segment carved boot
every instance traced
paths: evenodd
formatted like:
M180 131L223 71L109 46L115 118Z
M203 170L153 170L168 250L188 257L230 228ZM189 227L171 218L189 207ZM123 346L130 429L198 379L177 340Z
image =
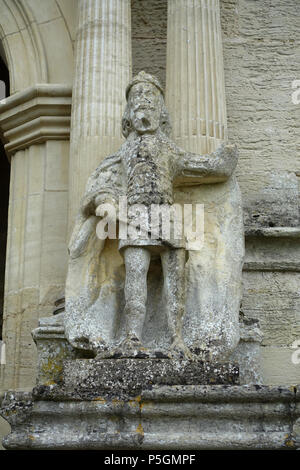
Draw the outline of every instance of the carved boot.
M176 359L194 359L193 355L189 349L184 343L181 337L177 335L173 340L173 341L170 348L170 357Z

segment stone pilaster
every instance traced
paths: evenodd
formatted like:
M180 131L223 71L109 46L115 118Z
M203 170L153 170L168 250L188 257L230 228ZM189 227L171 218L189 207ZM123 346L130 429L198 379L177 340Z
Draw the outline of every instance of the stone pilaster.
M226 112L221 31L219 8L219 0L173 0L168 3L167 73L166 94L167 105L172 119L174 138L178 144L188 150L199 153L205 153L215 150L226 137Z
M67 252L66 242L67 234L68 174L71 97L72 89L63 85L44 85L36 86L15 94L0 102L0 127L5 144L5 148L11 159L11 173L9 205L7 252L5 279L5 292L3 336L6 346L6 365L1 367L1 389L29 389L34 385L36 366L36 350L30 332L38 325L38 318L52 314L55 301L63 296L66 270Z
M131 74L131 27L130 0L80 0L78 10L78 20L75 53L75 71L73 91L72 112L70 163L70 189L69 198L70 230L73 224L73 217L78 209L80 200L83 194L88 177L101 161L106 156L117 150L122 141L121 126L121 118L125 105L125 98L124 91L129 81Z

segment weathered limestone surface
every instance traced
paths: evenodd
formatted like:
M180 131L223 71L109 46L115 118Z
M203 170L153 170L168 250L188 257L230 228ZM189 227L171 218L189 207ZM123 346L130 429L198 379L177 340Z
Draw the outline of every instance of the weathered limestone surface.
M241 157L236 171L243 194L244 205L252 215L252 223L265 226L265 222L277 225L296 225L298 217L294 220L290 216L288 224L283 213L283 206L287 215L295 212L297 197L292 189L300 168L299 151L299 132L298 127L300 108L292 102L292 81L299 77L299 60L300 20L297 14L298 4L297 0L276 0L272 2L261 2L242 0L227 1L223 0L221 6L222 27L224 32L224 58L228 120L228 132L231 139L238 139L241 144ZM273 193L271 204L270 193Z
M261 369L264 384L294 384L298 382L300 377L299 364L293 363L292 356L297 348L292 345L300 338L300 306L299 289L300 275L299 228L268 228L248 230L248 235L246 243L246 254L243 279L244 285L244 294L242 308L247 317L259 319L263 339L261 346Z
M11 430L10 426L6 420L0 416L0 450L4 450L4 448L2 445L2 441L3 437L9 434Z
M300 446L299 434L300 398L298 388L214 385L179 386L174 387L166 386L156 386L127 401L117 400L110 400L102 396L83 401L60 397L58 401L45 401L37 397L32 402L32 395L8 393L4 399L2 412L12 427L12 433L4 439L4 446L9 449L175 449L295 449Z
M14 154L20 150L26 149L34 144L40 144L52 140L69 140L70 132L70 120L72 93L71 87L67 85L49 84L41 84L27 88L20 92L0 101L0 111L1 113L0 122L4 146L6 152L9 156ZM62 175L57 175L53 172L52 178L61 179Z
M2 144L7 143L13 139L16 144L23 137L23 148L11 157L11 198L9 220L9 237L7 251L6 294L3 332L3 339L6 343L7 361L6 365L1 365L0 380L0 390L17 387L24 389L30 389L34 383L36 374L36 351L31 336L31 329L36 327L39 315L44 316L52 313L54 301L61 295L65 279L66 259L66 204L68 153L69 125L64 121L66 105L70 108L70 93L65 96L65 103L58 103L59 99L52 106L44 108L42 113L34 114L29 111L29 120L44 116L49 117L48 110L53 119L34 121L32 128L24 126L26 119L26 104L23 109L15 103L23 119L13 124L14 112L11 108L10 133ZM0 53L9 70L10 94L17 99L19 94L41 84L61 84L61 88L71 86L73 79L73 57L74 23L77 7L77 0L50 0L39 2L30 0L14 1L0 1ZM31 138L35 133L36 145L32 148L25 147L26 135ZM46 143L45 133L49 131L53 139L56 130L57 141ZM45 103L36 97L35 108L41 110ZM43 243L43 255L41 258L41 243ZM16 151L16 147L10 149L12 154ZM1 425L1 436L5 433ZM21 125L18 131L13 127ZM64 132L64 141L60 141ZM46 283L40 288L44 279ZM15 182L19 188L14 187Z
M299 78L299 18L297 14L298 0L275 0L271 2L259 2L252 0L220 0L224 47L229 137L237 141L241 152L237 175L243 192L247 221L256 230L263 226L297 226L297 183L299 179L298 142L299 108L291 103L291 81ZM296 350L291 347L292 342L299 337L299 260L298 239L268 237L251 238L246 247L246 259L244 275L245 295L243 310L248 317L259 318L264 337L262 345L262 370L264 383L277 384L294 384L299 381L299 365L292 364L291 355ZM5 50L10 71L11 91L16 92L37 83L54 82L71 83L73 79L72 46L76 33L76 20L77 0L62 0L37 2L33 0L18 2L12 0L7 9L8 2L1 1L0 34ZM135 71L145 69L149 72L158 74L164 80L166 37L165 32L167 1L133 0L132 5L134 15L138 14L140 21L133 21L133 67ZM16 381L23 387L29 387L34 380L35 368L26 366L32 359L33 344L30 338L30 330L36 324L38 313L35 308L35 302L14 302L11 312L12 318L7 324L8 341L14 347L14 335L22 333L21 326L27 330L24 339L24 363L18 347L16 356L9 359L15 363L15 372L23 377ZM42 307L41 315L50 314L57 290ZM35 317L31 325L17 321L18 328L15 330L15 318L28 318ZM112 267L116 271L120 269L118 263ZM151 53L151 64L146 60ZM42 143L42 155L45 147ZM62 203L56 200L55 205Z
M141 69L158 77L164 89L166 84L166 78L165 74L166 70L167 29L167 20L168 0L131 0L132 47L132 59L133 75L136 75Z
M4 287L5 273L6 255L7 233L8 203L9 189L10 164L5 153L1 142L0 145L0 212L0 218L1 222L0 229L0 244L1 248L0 253L0 305L3 305L4 297ZM2 338L2 330L3 312L4 311L0 310L0 338Z
M32 333L33 339L36 344L38 360L37 369L37 384L49 385L61 382L63 371L63 362L67 359L75 359L83 356L78 356L77 351L73 349L65 337L62 314L58 314L53 317L44 318L39 320L39 324L38 328L34 329Z
M47 388L42 386L35 389L36 396L40 396L44 399L47 397L51 399L65 394L71 398L84 400L101 397L109 399L127 400L141 394L143 390L151 389L156 385L177 385L222 384L239 385L239 371L237 365L226 363L215 363L199 361L169 359L149 358L145 357L135 358L125 358L77 360L68 360L63 363L62 389L60 386Z
M203 0L199 3L192 0L174 0L168 4L168 34L166 80L166 101L170 112L173 128L173 134L175 141L183 147L195 152L196 151L205 153L215 150L227 137L227 123L225 93L223 58L219 4L219 0Z
M292 102L292 81L299 78L299 54L300 26L297 0L277 0L270 2L259 2L243 0L220 0L223 36L226 94L228 121L228 134L231 139L238 139L241 152L237 169L237 177L241 187L245 212L245 223L256 229L269 226L271 232L255 232L256 236L247 237L244 279L244 295L242 308L247 316L259 319L264 338L261 349L262 359L261 365L264 383L274 384L295 383L299 381L300 373L299 364L293 364L291 357L295 350L291 347L294 341L299 338L299 241L296 229L299 225L299 126L300 106ZM275 236L272 227L282 227ZM293 236L289 227L296 227Z
M239 323L240 327L240 341L237 347L230 357L230 360L239 365L239 370L240 384L260 384L264 383L262 379L261 364L261 344L263 336L261 330L259 322L257 319L248 318L240 310L240 319Z
M275 223L279 225L292 222L295 212L295 182L298 178L297 147L297 127L299 108L291 103L291 81L298 78L297 44L299 32L299 18L296 13L298 0L277 0L271 4L236 0L220 0L224 48L224 58L226 78L227 106L230 138L240 137L241 157L238 168L238 177L246 202L251 195L252 202L247 212L252 218L252 222L262 220L264 224ZM38 83L61 80L65 83L72 83L72 62L71 51L76 33L76 19L77 1L59 0L56 5L50 0L42 4L23 2L20 6L22 13L14 5L10 12L2 1L1 34L9 66L12 92L20 90L36 83L35 76ZM150 68L155 64L163 81L166 33L165 26L167 19L166 3L148 1L143 6L140 0L132 5L135 17L133 23L134 70L141 70L145 61L155 35L159 37L162 54L156 54L146 70L150 72L156 72ZM276 261L278 250L281 250L281 242L267 239L268 258L265 262L270 270L275 266L271 262L271 257ZM294 247L287 247L286 252L290 260L288 266L281 263L280 270L274 274L279 284L282 270L287 267L293 280L297 276L291 272L295 264ZM281 343L273 349L279 353L277 364L284 364L291 350ZM284 368L278 366L276 374L268 377L269 366L264 368L265 379L274 381L279 373L281 384L284 380ZM253 311L256 295L252 288L247 293L247 306ZM297 367L289 362L286 366L290 369L287 379L291 384L293 375L298 372ZM282 198L288 205L285 211L281 209L286 205L276 202ZM256 212L257 202L263 200L267 202L259 205L260 213ZM268 333L268 323L262 322L264 333ZM255 139L248 146L248 140L254 135ZM259 272L256 279L258 284L262 276ZM136 44L139 39L143 44L144 48ZM276 291L270 288L274 300ZM296 303L292 317L296 317ZM258 184L261 192L258 197L257 188ZM260 309L258 316L266 314ZM259 269L263 263L256 261ZM36 42L30 42L30 37L35 38ZM52 47L59 40L59 47ZM57 61L64 64L57 68ZM254 96L258 96L259 100L252 101ZM271 178L265 173L270 169ZM292 280L292 286L299 281ZM44 33L38 32L41 26ZM298 294L293 290L292 297ZM137 15L141 18L138 24Z
M131 389L138 386L138 377L142 377L141 386L149 385L149 378L142 376L147 369L156 379L150 379L152 383L168 384L175 383L194 383L189 381L190 373L194 374L195 383L226 383L257 384L262 383L260 350L261 334L257 320L246 318L244 314L240 318L241 341L230 358L231 363L208 363L209 353L203 363L195 356L196 363L192 363L189 359L171 359L167 348L141 349L137 345L135 350L131 351L129 360L127 349L119 348L103 355L108 358L101 362L99 355L97 361L77 361L72 365L75 359L94 358L95 355L82 350L72 348L65 335L64 326L64 314L58 314L54 318L48 317L39 320L39 327L33 331L33 338L37 347L38 361L37 385L42 390L43 386L61 384L66 376L72 393L82 381L79 376L76 380L72 375L72 371L80 375L81 368L86 369L86 374L91 377L95 377L96 388L104 390L109 396L120 393L130 393L125 389ZM108 387L103 374L108 369ZM51 399L54 390L50 388L47 396ZM184 367L178 376L177 364L181 369L181 363ZM117 386L113 385L111 390L109 386L114 382L121 383ZM156 364L163 374L159 373L157 378ZM94 373L90 372L93 367L96 367ZM237 371L235 364L238 365L239 375ZM102 366L104 371L98 373ZM125 372L128 364L129 371ZM142 359L146 361L144 367ZM90 378L87 383L91 383ZM162 360L161 364L158 359Z

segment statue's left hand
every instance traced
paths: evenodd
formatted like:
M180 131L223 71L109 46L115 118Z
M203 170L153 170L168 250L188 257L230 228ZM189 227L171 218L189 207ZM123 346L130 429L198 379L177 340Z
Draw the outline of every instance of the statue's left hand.
M69 255L72 259L78 258L85 250L88 244L90 237L96 230L96 225L98 220L96 216L90 216L85 220L80 223L77 228L76 225L70 241L68 249Z

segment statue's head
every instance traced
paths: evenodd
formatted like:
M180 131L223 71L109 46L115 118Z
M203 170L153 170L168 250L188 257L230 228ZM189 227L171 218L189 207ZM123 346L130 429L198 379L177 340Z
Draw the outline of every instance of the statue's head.
M125 138L134 130L140 134L149 133L154 133L159 127L168 136L171 130L169 116L164 101L164 95L162 87L159 81L156 77L142 71L136 76L132 80L127 87L126 94L127 103L122 120L122 131Z

